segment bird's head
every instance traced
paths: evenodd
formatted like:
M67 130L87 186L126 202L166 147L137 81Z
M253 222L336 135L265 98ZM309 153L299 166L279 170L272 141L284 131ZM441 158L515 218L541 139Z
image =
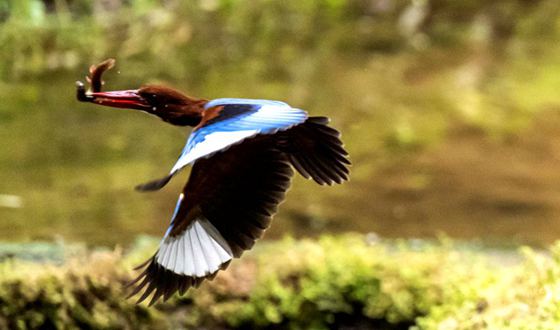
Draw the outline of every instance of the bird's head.
M172 124L182 126L188 125L194 126L199 123L204 105L207 101L192 98L185 95L174 89L168 87L148 85L135 90L130 90L99 92L93 92L88 95L93 99L89 101L98 104L118 108L123 108L140 110L158 116L163 120Z
M168 87L156 85L149 85L143 86L138 89L114 91L100 91L102 84L101 77L104 71L112 67L113 63L106 65L106 61L96 66L92 66L88 80L91 84L90 91L86 92L84 84L80 82L77 83L77 97L79 101L88 102L111 107L140 110L158 116L163 120L172 124L182 126L188 125L195 126L200 122L204 106L208 100L194 98L187 96L176 90Z

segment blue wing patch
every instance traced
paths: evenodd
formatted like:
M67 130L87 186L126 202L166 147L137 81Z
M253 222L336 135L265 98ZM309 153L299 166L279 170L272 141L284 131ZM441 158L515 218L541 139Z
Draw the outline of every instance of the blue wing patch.
M192 132L177 162L171 170L171 176L185 166L200 158L208 157L248 138L260 134L273 134L279 131L288 129L293 126L304 122L308 117L306 112L300 109L292 108L287 104L278 101L243 99L219 99L208 102L205 108L209 109L219 106L223 107L219 114Z
M209 101L204 108L207 109L217 106L226 105L256 105L261 106L265 105L282 106L289 107L288 103L273 100L253 99L228 98L227 98L220 98Z
M171 218L170 224L163 237L162 242L167 238L173 228L175 224L175 221L179 211L179 209L182 203L184 198L184 194L182 193L181 193L176 204L173 214Z

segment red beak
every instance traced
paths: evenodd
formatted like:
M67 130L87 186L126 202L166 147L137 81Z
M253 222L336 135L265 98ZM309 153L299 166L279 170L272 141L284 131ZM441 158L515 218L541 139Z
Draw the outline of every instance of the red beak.
M138 90L125 90L122 91L94 92L89 94L89 101L97 104L102 105L119 108L123 108L143 110L148 110L153 107L143 98L138 94Z

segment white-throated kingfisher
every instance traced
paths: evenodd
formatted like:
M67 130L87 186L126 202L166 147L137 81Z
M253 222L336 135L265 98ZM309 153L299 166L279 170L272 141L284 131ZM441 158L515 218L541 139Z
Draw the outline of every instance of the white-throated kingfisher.
M227 98L211 100L193 98L167 87L149 85L133 90L102 92L102 74L115 64L111 59L91 67L87 78L91 85L90 90L86 92L83 82L76 83L78 100L113 107L139 110L152 114L173 125L194 127L176 163L165 177L136 187L143 191L160 189L176 174L187 165L192 165L190 177L178 199L171 221L157 252L139 268L143 272L130 284L135 286L130 297L143 290L139 303L153 293L150 306L161 297L165 300L178 291L182 294L192 286L197 286L205 279L214 277L218 271L227 267L231 260L250 248L269 226L273 215L289 187L294 168L303 176L322 185L340 183L348 179L350 161L341 141L339 132L328 126L328 117L309 117L307 112L279 101Z

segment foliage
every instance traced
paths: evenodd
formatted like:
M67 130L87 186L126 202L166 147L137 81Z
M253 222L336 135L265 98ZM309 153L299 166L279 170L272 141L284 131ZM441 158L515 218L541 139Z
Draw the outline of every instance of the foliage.
M53 235L100 244L129 243L138 233L163 234L162 222L169 217L183 180L174 180L167 189L156 195L139 195L132 192L133 185L160 175L177 159L187 132L137 114L80 104L74 99L74 80L83 79L89 65L110 56L118 59L117 68L107 75L107 89L135 88L145 83L167 83L197 97L243 97L281 99L317 115L327 115L341 132L353 162L351 182L335 189L321 189L298 180L278 216L283 226L274 226L270 234L279 237L282 233L313 234L317 228L334 231L353 230L374 231L389 235L416 234L418 217L423 218L422 233L428 236L441 229L452 233L467 216L474 234L460 232L460 236L511 236L503 230L505 222L522 240L551 242L555 237L548 224L558 221L554 174L555 135L550 112L559 109L560 59L560 2L553 0L526 1L352 0L311 0L271 1L207 0L193 1L119 0L97 1L73 0L0 0L0 75L0 140L0 181L5 183L0 193L20 198L20 207L0 206L0 231L5 239L54 239ZM448 142L462 166L452 167L449 152L435 149ZM472 179L473 161L487 177ZM551 126L547 132L540 123L527 135L527 128L535 124L534 117ZM510 197L497 189L505 184L499 180L508 180ZM515 144L535 135L541 133L534 143ZM532 172L533 161L544 169ZM385 219L400 225L383 226ZM531 223L531 230L523 230L526 223ZM493 190L477 183L486 182Z
M550 255L545 255L526 248L521 250L524 260L520 265L513 267L504 267L493 272L491 276L475 279L472 283L470 299L452 299L457 295L451 294L451 302L432 307L429 314L418 319L418 328L423 329L557 329L560 325L560 303L558 299L560 291L560 243L551 246ZM476 278L480 274L471 272L471 277ZM457 289L463 289L462 285Z
M475 45L481 42L503 43L520 37L525 40L557 38L559 32L556 20L559 8L554 0L523 1L452 1L364 0L356 1L340 0L326 1L314 0L279 2L270 1L208 0L189 2L174 0L89 1L79 0L4 0L0 5L0 43L10 47L10 52L0 52L0 77L9 79L34 76L58 70L84 66L116 53L123 60L154 64L144 69L149 77L165 73L175 79L194 79L203 73L213 72L216 66L238 72L282 77L292 74L289 68L302 58L311 55L319 59L331 53L347 53L394 52L412 47L420 50L433 43L440 46ZM152 63L163 57L166 63ZM164 70L169 65L174 65L174 70Z
M16 259L3 261L0 265L0 327L25 329L43 326L59 328L200 328L233 327L256 328L329 328L345 326L380 329L515 329L554 329L560 325L560 306L556 298L560 292L560 244L553 246L548 255L525 248L518 254L500 249L487 254L484 249L462 246L444 239L438 243L419 241L383 241L374 236L347 235L337 237L325 236L317 240L295 240L288 238L278 242L263 242L252 252L235 262L215 279L190 292L184 297L176 297L151 309L124 299L122 286L130 277L129 267L148 256L156 241L144 239L122 258L120 251L87 253L78 257L75 253L62 265L33 263Z
M117 252L112 253L95 253L75 259L62 267L14 260L3 261L0 267L0 327L5 329L68 328L93 328L97 329L134 328L146 328L145 323L149 321L157 325L157 315L152 311L142 306L133 305L123 299L121 287L125 284L123 280L127 276L121 267L117 267L121 255Z
M395 225L409 214L419 214L423 222L439 220L457 228L456 210L463 205L471 228L476 228L475 217L482 213L484 234L504 227L504 221L489 222L502 209L512 233L514 221L535 230L538 218L547 224L535 236L555 237L545 217L556 219L556 194L544 197L534 191L555 192L554 165L538 180L531 181L536 172L527 159L543 164L541 154L554 155L555 123L547 111L559 109L560 3L556 0L521 1L361 0L242 1L238 0L108 0L0 0L0 121L1 125L0 180L6 193L21 196L23 208L0 208L0 230L7 238L78 237L104 244L122 242L140 232L158 233L172 208L181 179L155 198L132 194L130 187L149 176L161 175L161 165L173 163L185 134L162 125L154 135L154 122L137 116L79 105L73 99L73 80L82 78L88 65L111 55L119 59L119 67L108 79L111 88L131 88L148 81L167 81L193 94L208 97L234 96L284 99L315 114L328 114L342 131L355 164L351 183L334 190L315 190L299 181L279 216L292 220L292 229L355 228L365 230L407 227ZM345 326L381 328L456 329L556 329L560 321L560 244L543 254L525 248L520 255L504 252L488 254L445 242L430 244L419 241L384 241L354 235L299 241L264 242L215 279L187 295L150 309L124 300L123 284L132 277L130 267L148 257L156 243L146 239L123 257L119 251L86 253L80 246L64 257L60 247L35 246L21 250L13 245L1 245L0 282L0 328L119 328L244 327L319 328ZM480 128L496 141L479 138L473 147L495 167L475 166L459 157L459 170L434 157L432 167L409 161L414 154L452 135L467 135ZM497 141L510 146L540 111L548 116L534 129L540 141L552 141L541 148L530 139L524 148L537 151L497 162L493 155L513 154L509 149L493 152ZM477 180L477 171L514 178L509 196L494 180ZM443 150L454 155L470 155L468 135ZM433 213L414 207L424 195L437 201ZM449 180L451 171L463 171L458 181ZM386 173L375 174L385 167L392 177L382 182ZM36 262L50 253L49 261Z

